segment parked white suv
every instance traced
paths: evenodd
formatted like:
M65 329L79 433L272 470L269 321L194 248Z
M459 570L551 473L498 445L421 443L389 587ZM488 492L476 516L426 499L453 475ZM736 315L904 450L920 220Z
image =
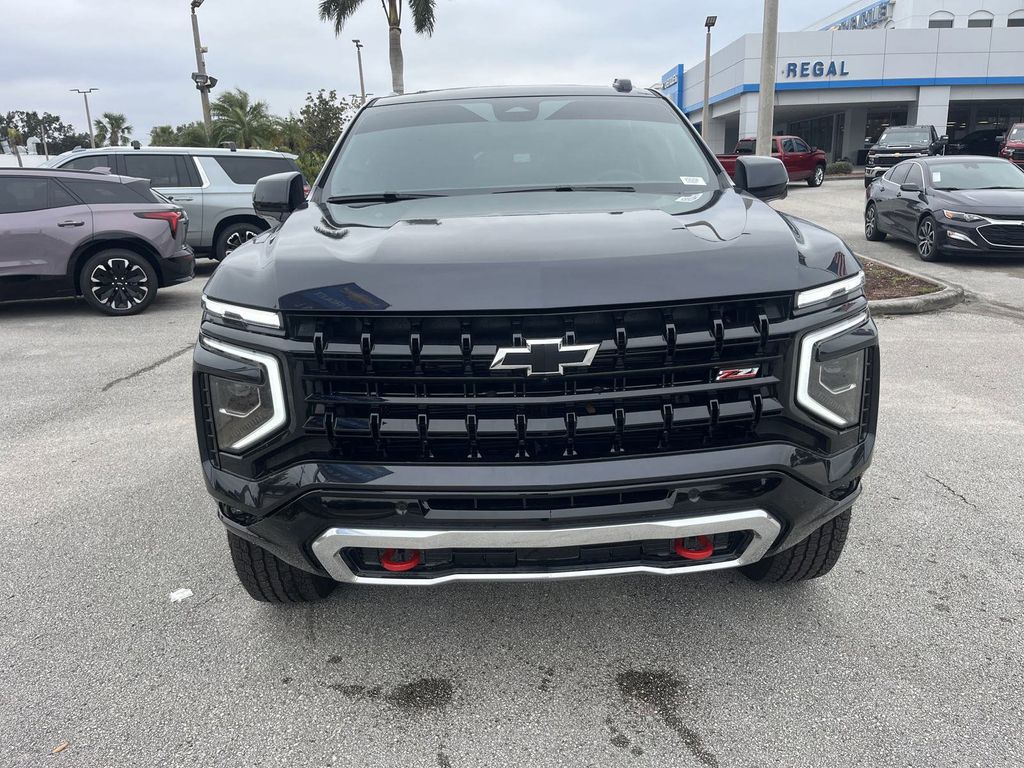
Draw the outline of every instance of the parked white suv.
M133 147L129 146L74 150L52 159L46 167L79 170L108 167L113 174L149 179L153 188L186 210L189 220L188 243L198 254L221 260L239 246L268 228L269 224L252 209L252 194L255 183L262 177L282 172L299 171L294 155L275 151L190 147Z

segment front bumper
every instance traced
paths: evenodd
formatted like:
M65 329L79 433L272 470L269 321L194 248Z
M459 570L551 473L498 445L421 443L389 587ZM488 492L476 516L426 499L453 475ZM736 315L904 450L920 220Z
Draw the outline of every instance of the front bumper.
M942 252L950 255L973 256L1013 256L1024 257L1024 245L1019 246L996 244L987 239L985 228L992 225L988 222L973 223L949 221L938 216L938 236L937 244Z
M256 481L241 478L203 462L208 491L220 502L220 517L231 532L250 540L297 567L342 581L388 583L545 579L621 573L674 573L741 566L792 546L853 504L860 491L859 479L870 463L873 434L858 445L835 456L819 456L795 446L778 443L704 452L542 466L367 465L337 462L300 464ZM422 573L385 573L358 555L361 550L397 549L435 550L435 566ZM666 559L664 543L677 538L717 535L715 556L701 563ZM460 567L450 554L462 550L503 551L505 558L495 568ZM556 562L530 556L538 547L565 555ZM637 549L601 550L602 545L637 543Z

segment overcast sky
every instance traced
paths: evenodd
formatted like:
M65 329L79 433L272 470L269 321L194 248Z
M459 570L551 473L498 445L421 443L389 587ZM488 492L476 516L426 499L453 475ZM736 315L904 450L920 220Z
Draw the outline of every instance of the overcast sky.
M415 35L410 21L403 20L406 91L466 85L524 83L609 84L614 77L631 77L636 85L648 87L678 62L690 66L703 58L703 21L707 14L718 14L714 50L724 46L743 33L761 31L761 2L755 0L437 0L436 33L430 38ZM98 87L89 100L94 117L105 111L123 112L143 141L153 125L201 120L200 98L189 77L195 68L188 0L0 0L0 112L17 109L54 112L84 131L85 121L81 97L67 89ZM330 26L318 21L317 0L207 0L198 12L209 72L220 80L212 95L237 86L268 102L275 115L299 110L307 91L333 87L342 95L359 91L353 37L362 39L367 92L383 95L390 91L386 25L380 2L367 0L338 40ZM781 0L780 31L800 29L843 2L821 4L812 0Z

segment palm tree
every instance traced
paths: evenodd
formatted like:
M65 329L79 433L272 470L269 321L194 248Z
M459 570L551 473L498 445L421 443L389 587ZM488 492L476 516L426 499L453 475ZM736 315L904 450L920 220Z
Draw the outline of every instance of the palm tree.
M248 93L237 87L235 91L223 93L211 106L211 111L216 121L216 126L221 140L230 140L245 148L250 148L256 145L269 143L274 133L274 122L269 112L267 103L263 101L251 102Z
M401 45L401 32L402 0L381 0L386 16L389 28L389 52L392 75L393 91L398 94L404 93L404 63ZM343 30L344 24L362 4L362 0L321 0L319 7L320 20L333 22L336 36L340 36ZM415 32L431 36L434 30L436 0L406 0L413 15Z
M107 112L102 114L102 119L95 120L95 131L97 143L103 145L109 136L109 146L118 146L132 134L132 126L128 125L124 114Z
M171 125L159 125L152 128L150 134L150 146L175 146L176 135L174 130Z

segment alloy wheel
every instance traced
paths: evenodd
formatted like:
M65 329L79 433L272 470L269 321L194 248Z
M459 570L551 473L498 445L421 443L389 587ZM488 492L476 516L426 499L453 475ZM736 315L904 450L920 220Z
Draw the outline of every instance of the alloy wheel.
M248 229L242 229L234 232L226 238L225 243L224 255L227 256L240 246L256 237L259 233L254 230Z
M928 260L934 255L935 243L935 230L934 225L930 219L925 219L920 225L918 231L918 241L917 245L919 253L922 259Z
M126 311L142 303L149 293L148 278L145 271L139 264L131 262L126 258L115 257L99 264L94 268L90 276L90 290L95 299L101 304L106 305L117 311Z
M877 224L876 223L876 218L877 214L874 205L868 207L865 217L865 236L869 239L874 236Z
M823 182L825 173L823 168L821 166L817 166L815 172L815 185L820 186Z

